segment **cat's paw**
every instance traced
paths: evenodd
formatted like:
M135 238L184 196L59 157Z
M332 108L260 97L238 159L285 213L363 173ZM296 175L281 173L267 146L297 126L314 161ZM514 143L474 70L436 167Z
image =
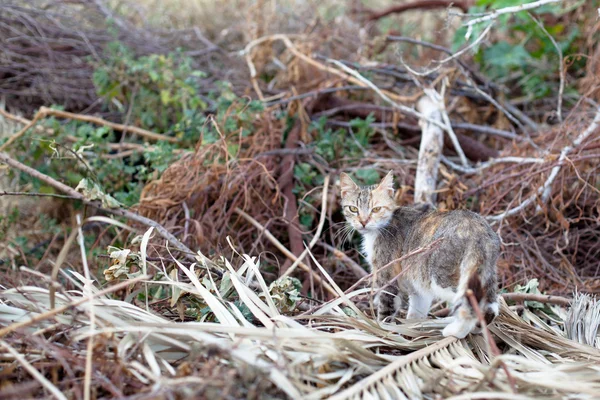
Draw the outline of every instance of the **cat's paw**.
M477 320L471 321L470 320L456 319L451 323L444 328L441 334L445 337L453 336L459 339L462 339L472 332L474 327Z

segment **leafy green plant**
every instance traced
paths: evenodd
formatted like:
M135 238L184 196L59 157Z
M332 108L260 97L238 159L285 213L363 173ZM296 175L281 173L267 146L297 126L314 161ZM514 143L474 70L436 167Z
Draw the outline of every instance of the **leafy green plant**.
M492 79L504 79L504 83L510 83L516 85L524 95L529 95L533 98L541 98L557 91L558 85L558 66L560 62L556 47L548 34L554 38L564 57L578 53L577 41L582 35L576 24L566 25L560 22L544 26L545 32L534 19L549 13L558 17L564 13L563 6L559 3L545 5L527 12L499 15L494 29L502 39L489 46L482 46L478 48L474 57L483 72ZM477 14L500 8L521 5L522 0L480 0L469 10L469 14ZM466 27L461 27L455 34L453 41L454 51L465 45ZM470 41L475 40L487 26L484 22L473 27ZM577 61L570 67L574 70L584 66L584 61Z
M206 109L206 104L199 92L200 80L205 74L192 68L192 59L178 52L167 55L153 54L147 56L137 57L134 53L119 41L108 44L107 57L102 63L94 63L95 69L93 78L98 94L104 98L106 104L124 114L130 114L135 125L163 132L167 131L175 124L194 117L197 112Z

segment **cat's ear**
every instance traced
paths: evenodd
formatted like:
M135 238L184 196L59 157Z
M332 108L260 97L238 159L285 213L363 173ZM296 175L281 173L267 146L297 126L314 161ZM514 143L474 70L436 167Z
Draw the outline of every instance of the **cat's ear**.
M381 181L376 189L377 191L381 191L386 193L390 196L394 196L394 190L393 171L390 170L386 176Z
M346 195L347 193L351 191L355 191L359 189L359 186L354 182L350 176L345 173L342 172L340 175L340 181L341 193L342 197Z

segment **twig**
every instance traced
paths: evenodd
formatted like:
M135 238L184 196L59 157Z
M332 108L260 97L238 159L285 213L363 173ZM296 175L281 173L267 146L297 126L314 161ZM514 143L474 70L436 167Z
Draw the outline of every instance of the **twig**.
M522 141L523 139L515 133L486 126L479 125L468 123L463 123L453 122L451 126L455 129L462 129L474 131L501 137L508 139L519 141Z
M414 70L405 63L403 63L407 70L412 73L418 76L425 76L437 71L441 69L444 64L452 60L456 59L471 49L477 46L484 39L487 34L491 29L494 23L490 23L484 30L477 39L462 49L453 54L448 57L441 60L435 60L434 62L439 65L431 69L419 72L419 71Z
M9 138L9 140L0 146L0 152L4 151L14 142L18 139L28 130L35 125L36 122L42 118L49 116L55 116L61 118L76 120L106 126L114 130L130 132L148 139L164 141L174 143L179 142L177 138L170 137L155 133L138 127L120 124L111 122L98 117L72 113L64 111L51 109L46 107L41 107L32 120L27 122L26 126ZM19 122L24 122L28 120L18 117L14 118L19 118ZM10 115L9 113L1 112L5 116Z
M60 392L57 387L53 385L50 381L33 366L27 361L25 357L3 340L0 340L0 345L4 347L33 377L55 397L60 400L67 400L67 397Z
M80 214L76 215L78 237L77 238L81 253L83 267L85 280L83 290L83 294L88 297L90 301L89 308L89 315L90 319L89 323L89 327L91 335L88 339L86 351L84 382L84 400L90 400L91 390L92 360L94 349L94 333L96 321L95 309L93 300L93 283L87 261L81 218Z
M60 191L93 207L115 215L122 216L130 220L138 222L148 226L154 227L160 235L180 251L188 258L195 260L194 255L195 253L182 243L173 235L157 222L125 209L108 209L104 208L97 202L86 199L83 195L72 188L62 183L57 181L53 178L42 173L13 159L5 153L0 153L0 161L4 162L10 166L26 173L35 178L39 179Z
M367 19L369 21L374 21L395 13L402 13L406 11L415 9L424 10L455 7L460 9L466 13L473 2L468 0L463 1L447 0L421 0L408 3L392 6L381 11L372 13Z
M285 200L284 207L284 218L288 225L287 229L288 233L290 249L294 255L300 255L303 251L302 238L301 231L298 225L298 218L297 199L294 190L294 181L293 177L295 162L295 156L292 152L283 157L279 169L279 173L278 184ZM302 122L298 120L286 138L285 148L289 150L295 149L299 140L302 127ZM282 269L283 273L287 269L290 262L288 260L283 264Z
M263 98L256 79L257 73L256 68L252 61L251 52L254 47L265 42L281 41L292 54L296 57L310 65L318 69L341 78L360 87L369 88L373 89L374 85L359 74L356 76L357 72L348 68L352 73L348 74L322 64L316 61L310 57L300 52L291 41L289 35L279 34L265 36L249 42L241 53L246 59L254 88L261 99ZM377 95L385 96L386 101L390 101L395 104L394 100L399 101L402 97L392 92L376 88ZM407 113L415 113L415 111L405 107ZM304 37L300 35L294 35L297 37Z
M254 226L276 247L287 257L292 261L296 261L298 258L292 253L276 238L272 235L270 231L249 215L239 208L235 208L234 212L243 217L243 218ZM308 266L301 261L298 266L308 273L311 274L315 282L319 283L335 297L337 297L337 294L333 288L318 275Z
M559 296L538 294L524 293L503 293L502 296L505 300L517 302L532 301L543 303L555 304L562 306L569 306L573 300L568 298Z
M357 277L360 278L367 276L368 274L362 267L349 257L345 253L326 243L322 241L316 242L322 247L331 252L337 259L343 260Z
M42 197L49 197L65 199L76 199L75 197L67 195L54 194L50 193L25 192L14 192L0 191L0 196L19 196Z
M479 307L476 297L471 289L467 289L465 294L477 316L485 339L489 346L490 352L493 357L497 357L501 355L501 353L496 344L487 326L487 324L480 308ZM499 363L505 372L513 393L517 393L516 388L516 382L514 378L510 373L506 365L503 361L499 360Z
M5 327L0 329L0 338L5 336L10 333L39 322L64 312L71 308L79 306L95 298L114 292L118 291L136 283L149 279L152 277L144 275L145 276L139 276L135 278L126 280L115 285L91 294L91 297L83 297L79 300L70 303L60 307L55 308L31 318L30 320L14 323Z
M516 214L524 209L534 202L540 194L541 196L541 200L543 204L547 202L552 190L552 185L567 157L573 149L577 148L585 139L597 129L600 124L600 107L599 107L592 122L585 131L582 132L572 143L572 145L566 146L561 152L556 166L552 169L550 174L543 186L538 189L534 193L518 206L508 210L498 215L486 217L492 221L497 221ZM541 209L538 205L538 207L536 211L540 213Z
M489 161L480 164L476 167L464 167L453 162L446 157L442 155L441 161L453 169L463 173L472 174L476 174L481 172L485 169L497 164L505 163L528 164L541 164L547 161L542 158L533 158L511 157L505 157L493 159Z
M501 15L509 13L516 13L522 11L528 10L539 7L546 4L555 3L563 1L564 0L539 0L536 2L534 2L495 10L491 13L485 16L481 17L469 21L464 25L467 27L467 31L465 35L465 39L469 39L472 33L473 26L482 22L494 20Z
M546 29L543 24L539 19L534 17L531 13L528 13L529 17L533 20L552 42L556 50L557 54L559 58L559 73L560 79L559 86L559 90L557 102L557 117L559 122L562 122L562 108L563 96L565 84L565 69L562 50L554 38Z
M316 233L313 237L308 246L285 272L282 276L283 277L289 276L296 268L299 264L314 246L319 239L326 219L327 203L328 187L329 185L330 175L326 175L324 181L323 186L321 210L320 218Z
M10 137L5 143L0 146L0 152L4 151L7 148L14 142L18 139L32 127L35 125L38 120L44 116L46 116L40 111L34 116L33 120L29 121L22 129Z

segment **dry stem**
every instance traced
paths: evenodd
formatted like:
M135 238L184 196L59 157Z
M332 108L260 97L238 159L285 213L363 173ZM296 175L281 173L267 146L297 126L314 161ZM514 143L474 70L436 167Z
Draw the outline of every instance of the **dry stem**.
M285 247L278 239L273 236L269 230L249 215L239 208L235 208L234 212L241 216L254 226L276 247L287 257L294 262L299 259ZM302 262L299 262L298 266L308 273L311 274L315 282L319 283L335 297L337 297L337 294L335 290L308 266Z

